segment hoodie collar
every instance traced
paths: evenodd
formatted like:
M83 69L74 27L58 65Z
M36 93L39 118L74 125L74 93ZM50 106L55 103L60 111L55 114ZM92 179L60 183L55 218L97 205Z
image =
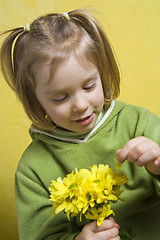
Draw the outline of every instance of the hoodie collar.
M94 133L106 120L110 115L114 108L115 104L115 100L113 100L110 105L108 109L106 111L106 108L104 113L101 113L95 126L91 131L85 134L80 134L68 133L68 131L63 131L56 129L54 131L54 129L50 132L36 128L34 125L31 125L30 130L35 133L40 133L58 140L65 141L65 142L80 143L87 142L87 141Z

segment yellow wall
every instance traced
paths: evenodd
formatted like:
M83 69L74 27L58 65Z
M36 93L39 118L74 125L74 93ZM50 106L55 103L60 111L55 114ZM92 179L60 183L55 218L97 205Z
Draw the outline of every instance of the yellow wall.
M160 85L160 69L159 65L160 61L160 0L66 0L4 0L0 0L0 32L10 28L24 25L40 15L51 12L59 12L68 11L80 7L88 7L97 10L97 15L105 29L114 48L120 64L122 73L121 94L119 99L129 103L141 105L148 108L155 113L160 115L159 97ZM25 115L21 106L15 96L5 83L0 74L0 111L1 115L0 120L0 135L1 133L0 156L1 159L0 166L0 235L1 239L13 240L18 239L16 211L14 197L14 173L19 159L26 146L29 144L30 140L27 130L29 128L30 122Z

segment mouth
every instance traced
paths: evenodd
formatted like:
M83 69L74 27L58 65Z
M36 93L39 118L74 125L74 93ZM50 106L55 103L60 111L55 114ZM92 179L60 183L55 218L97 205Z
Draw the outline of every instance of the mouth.
M93 119L93 112L92 114L86 117L82 118L79 119L74 121L74 123L78 124L79 125L88 125L90 122L91 124L91 122Z

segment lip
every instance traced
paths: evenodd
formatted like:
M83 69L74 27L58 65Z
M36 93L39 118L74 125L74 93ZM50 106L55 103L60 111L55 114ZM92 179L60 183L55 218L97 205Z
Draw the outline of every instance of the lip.
M91 123L93 119L93 112L92 114L86 117L78 119L79 120L72 121L75 123L79 125L83 125L81 126L87 125Z

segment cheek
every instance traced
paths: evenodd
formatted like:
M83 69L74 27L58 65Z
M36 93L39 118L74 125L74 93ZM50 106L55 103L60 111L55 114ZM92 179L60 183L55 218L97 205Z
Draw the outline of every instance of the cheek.
M102 87L100 86L95 93L94 97L94 101L96 105L101 105L101 107L104 103L104 93Z
M68 113L67 108L61 107L57 108L52 108L48 113L53 122L57 123L58 125L58 122L64 121L64 119L66 119L68 115Z

